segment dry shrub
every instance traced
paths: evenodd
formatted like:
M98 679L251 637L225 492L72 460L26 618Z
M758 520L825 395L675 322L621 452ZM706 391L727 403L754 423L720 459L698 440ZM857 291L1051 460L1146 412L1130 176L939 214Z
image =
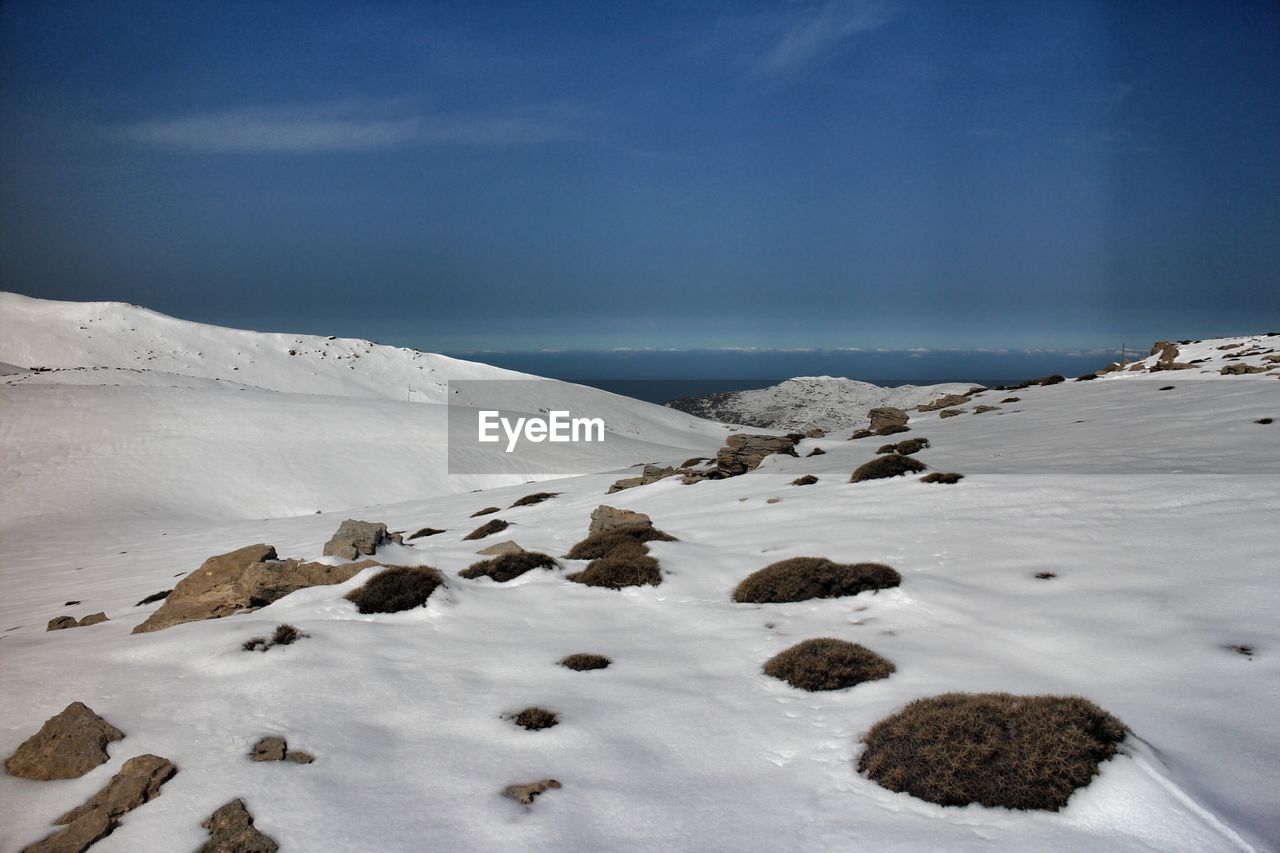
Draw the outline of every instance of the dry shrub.
M261 651L265 652L270 647L267 639L263 637L256 637L242 642L242 649L246 651Z
M410 567L392 566L376 574L362 586L348 593L346 599L355 603L361 614L380 613L392 613L416 608L425 605L430 595L444 582L438 571L430 567Z
M1040 379L1036 384L1043 386L1048 386L1058 384L1065 381L1065 377L1061 375L1055 374Z
M271 638L272 645L288 645L293 643L306 635L294 626L287 624L280 624L275 629Z
M1046 580L1056 578L1057 576L1056 572L1046 571L1037 572L1034 576L1037 579Z
M561 493L545 492L539 492L522 497L511 504L511 508L523 507L524 506L535 505L558 496Z
M1090 381L1098 378L1096 374L1092 373L1088 373L1077 377L1075 381L1079 382L1084 381Z
M518 725L528 730L535 731L546 729L558 724L558 713L534 706L522 710L511 716L512 721Z
M1003 404L1008 403L1013 403L1020 402L1021 398L1014 396L1010 396L999 401Z
M885 454L896 453L904 456L913 454L930 446L930 441L926 438L920 437L893 444L882 445L876 452L878 454Z
M864 428L854 431L849 440L857 440L869 437L875 434L869 429Z
M863 739L866 746L857 768L885 788L945 806L977 803L990 807L1059 810L1077 788L1087 785L1097 772L1099 763L1111 757L1127 731L1123 723L1090 701L1076 696L1017 696L1004 693L952 693L917 700L874 725Z
M499 583L510 581L533 569L554 569L558 565L552 557L542 553L526 551L500 555L492 559L478 562L463 570L459 574L462 578L473 579L481 577L488 577Z
M864 591L895 587L901 583L901 575L891 567L875 563L839 564L825 558L799 557L777 562L753 573L739 583L733 594L734 600L741 603L779 603L856 595Z
M940 484L953 484L957 483L964 478L962 474L951 472L933 472L921 478L921 483Z
M909 427L905 425L890 425L881 428L874 433L875 435L886 436L910 431Z
M425 527L420 529L412 535L406 538L409 540L437 535L446 531L444 529L440 529L428 527Z
M566 576L567 580L584 585L620 589L624 587L646 585L660 585L662 580L658 561L647 554L644 546L637 542L629 546L618 548L604 556L592 560L585 570Z
M500 511L500 507L492 506L490 507L482 508L471 515L472 518L495 513Z
M925 470L925 465L917 460L909 457L893 453L876 458L856 469L850 479L851 483L894 477Z
M172 589L165 590L149 595L138 602L135 606L142 606L166 599L172 591Z
M796 486L802 486L816 484L819 479L814 475L808 474L802 476L791 482L791 485Z
M569 559L595 559L605 556L615 550L629 546L654 541L678 541L676 538L656 528L646 525L633 525L614 529L604 532L593 534L575 544L565 556Z
M807 455L807 457L811 457L821 455L825 455L826 451L819 447L814 447Z
M763 670L766 675L785 681L795 687L809 691L819 691L843 689L863 682L885 678L896 670L893 663L860 645L833 638L821 638L804 641L778 654L765 663Z
M583 653L569 655L559 662L560 665L575 671L587 671L605 669L612 663L611 659L603 655Z
M476 540L480 539L503 530L510 526L509 522L499 519L494 519L477 528L463 538L463 541Z
M1269 417L1265 417L1259 419L1254 422L1257 424L1264 425L1268 425L1273 423L1273 418Z

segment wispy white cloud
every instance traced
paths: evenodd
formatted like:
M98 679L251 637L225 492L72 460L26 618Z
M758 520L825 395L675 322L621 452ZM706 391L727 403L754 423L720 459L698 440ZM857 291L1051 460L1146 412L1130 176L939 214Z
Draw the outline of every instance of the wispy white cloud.
M829 0L824 3L803 5L781 11L762 22L766 29L772 30L772 39L767 51L757 61L756 70L762 74L780 76L791 75L828 56L858 36L878 29L898 16L898 4L879 0Z
M364 110L348 105L325 105L312 107L246 108L148 120L113 128L114 135L127 141L147 146L197 152L261 152L296 153L376 150L415 145L500 147L539 144L566 137L565 116L557 114L412 114L385 115L385 110Z

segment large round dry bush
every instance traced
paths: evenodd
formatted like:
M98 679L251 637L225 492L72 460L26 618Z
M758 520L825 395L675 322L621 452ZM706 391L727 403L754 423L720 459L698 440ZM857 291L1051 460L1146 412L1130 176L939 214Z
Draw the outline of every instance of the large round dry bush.
M951 472L934 472L923 476L919 482L933 484L953 484L957 483L964 478L962 474Z
M662 580L658 561L645 553L642 545L637 544L627 548L621 548L590 562L585 570L566 576L567 580L584 585L620 589L624 587L646 585L660 585Z
M591 535L575 544L565 556L569 559L584 559L593 560L607 555L616 550L632 548L653 541L678 541L676 538L656 528L646 525L633 525Z
M511 524L503 519L493 519L474 530L463 538L463 541L477 540L497 532L504 530Z
M604 655L585 653L571 654L559 662L561 666L577 671L589 671L607 668L612 663L611 659Z
M810 474L806 474L792 481L790 485L797 486L802 486L815 484L820 480L814 475Z
M1076 789L1088 784L1097 772L1099 763L1111 757L1127 731L1123 723L1090 701L1074 696L1019 696L1003 693L951 693L914 701L896 713L876 723L862 740L866 745L857 768L885 788L945 806L977 803L992 807L1059 810Z
M889 478L922 471L926 468L924 464L913 458L894 453L878 457L864 464L855 470L850 479L851 484L868 480Z
M443 579L438 571L430 567L408 567L392 566L378 573L362 586L348 593L346 598L354 603L361 614L400 612L425 605L429 597L435 589L443 584Z
M795 687L809 691L839 690L864 682L886 678L896 670L893 663L860 645L833 638L818 638L804 641L778 654L765 663L763 670L766 675L785 681Z
M481 516L495 513L500 511L500 508L495 506L490 506L476 511L469 517L473 518Z
M500 555L492 559L478 562L458 573L461 577L469 579L488 577L499 583L510 581L533 569L554 569L558 565L552 557L542 553L526 551Z
M798 557L774 563L750 575L739 583L733 594L734 600L741 603L770 603L793 602L823 598L831 598L855 595L864 591L896 587L902 582L900 574L889 566L875 563L839 564L825 558Z

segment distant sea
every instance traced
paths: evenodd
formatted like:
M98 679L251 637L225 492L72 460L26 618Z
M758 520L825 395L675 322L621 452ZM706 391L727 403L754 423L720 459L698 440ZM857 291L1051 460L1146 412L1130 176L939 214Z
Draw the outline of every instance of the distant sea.
M1119 357L1121 353L1064 351L981 351L931 350L927 351L763 350L612 350L608 351L452 352L448 355L533 374L588 385L649 402L662 403L678 398L767 387L796 376L829 376L856 379L884 386L919 385L955 382L987 386L1011 384L1056 373L1071 377L1099 369Z

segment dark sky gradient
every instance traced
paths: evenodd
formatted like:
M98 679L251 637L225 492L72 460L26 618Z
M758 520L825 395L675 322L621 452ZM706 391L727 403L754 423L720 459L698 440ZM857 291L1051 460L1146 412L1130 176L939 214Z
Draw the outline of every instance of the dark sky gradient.
M867 2L218 3L8 0L0 5L0 268L4 289L59 299L123 299L191 319L262 329L346 334L435 350L645 347L1091 348L1272 329L1280 318L1280 2L1118 2Z

